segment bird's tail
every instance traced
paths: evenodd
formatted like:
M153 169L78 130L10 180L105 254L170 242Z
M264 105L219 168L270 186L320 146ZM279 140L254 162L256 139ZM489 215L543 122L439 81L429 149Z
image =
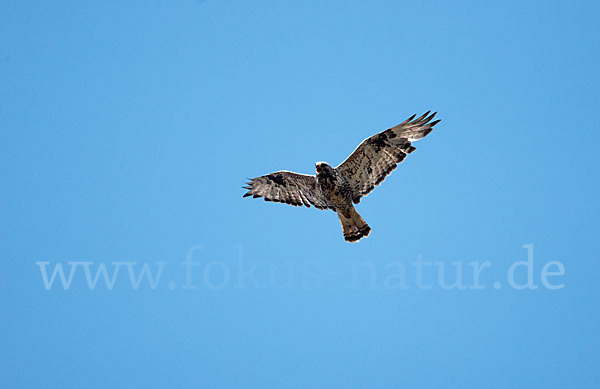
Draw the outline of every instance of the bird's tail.
M369 235L371 229L368 225L356 210L353 206L351 210L346 216L339 212L338 211L338 216L340 220L345 240L349 242L355 242Z

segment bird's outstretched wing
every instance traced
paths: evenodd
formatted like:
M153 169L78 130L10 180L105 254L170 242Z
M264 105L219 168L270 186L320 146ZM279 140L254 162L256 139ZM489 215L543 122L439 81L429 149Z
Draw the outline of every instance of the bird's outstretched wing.
M258 177L250 180L244 188L249 191L242 197L252 196L255 198L263 197L267 201L279 202L299 206L305 205L309 208L311 204L320 209L335 209L332 203L325 198L316 183L316 177L287 171L280 171Z
M336 168L339 174L343 175L349 183L354 203L359 203L361 198L369 193L389 175L405 158L407 154L412 153L416 148L412 146L411 141L418 140L426 136L440 120L431 121L437 113L430 114L430 110L422 116L414 120L415 115L398 125L364 140L346 160Z

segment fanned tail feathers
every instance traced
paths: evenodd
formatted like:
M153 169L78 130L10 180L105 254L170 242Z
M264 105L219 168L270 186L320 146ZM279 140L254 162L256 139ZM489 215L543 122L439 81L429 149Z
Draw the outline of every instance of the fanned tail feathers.
M338 216L342 227L345 240L349 242L355 242L359 240L364 237L368 236L371 230L369 226L360 215L355 208L352 208L349 217L344 216L341 212L338 212Z

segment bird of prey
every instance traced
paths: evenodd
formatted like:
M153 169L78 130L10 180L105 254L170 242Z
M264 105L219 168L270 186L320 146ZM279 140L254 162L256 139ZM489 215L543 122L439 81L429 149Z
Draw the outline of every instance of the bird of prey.
M440 120L431 121L436 114L429 111L415 120L415 115L398 125L365 139L344 162L334 168L324 162L316 162L316 175L308 175L287 171L279 171L249 180L244 189L249 190L243 197L253 196L253 198L264 197L265 201L279 202L299 206L314 206L319 209L330 209L337 213L341 224L345 241L355 242L369 235L371 229L352 205L358 204L363 196L369 193L385 179L406 157L416 149L411 142L422 138L429 134Z

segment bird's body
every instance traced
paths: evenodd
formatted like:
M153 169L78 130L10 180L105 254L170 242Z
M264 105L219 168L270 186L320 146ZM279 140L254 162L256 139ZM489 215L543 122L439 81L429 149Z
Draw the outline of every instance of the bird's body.
M333 205L341 223L345 239L348 241L356 241L369 234L371 229L354 208L352 199L353 199L351 187L345 176L324 162L316 163L316 169L317 173L316 177L317 185L320 189L324 197L328 199Z
M312 204L319 209L331 209L337 213L341 223L345 239L351 242L357 241L369 234L371 229L358 213L352 204L358 204L362 196L366 195L384 180L386 176L402 162L406 156L416 149L410 142L425 137L439 121L430 122L435 115L428 113L413 121L414 115L403 123L366 139L356 149L344 162L335 168L324 162L316 162L316 176L312 176L285 171L276 172L250 180L247 187L249 191L243 196L264 197L266 201L273 201L296 205L304 205L308 207Z

